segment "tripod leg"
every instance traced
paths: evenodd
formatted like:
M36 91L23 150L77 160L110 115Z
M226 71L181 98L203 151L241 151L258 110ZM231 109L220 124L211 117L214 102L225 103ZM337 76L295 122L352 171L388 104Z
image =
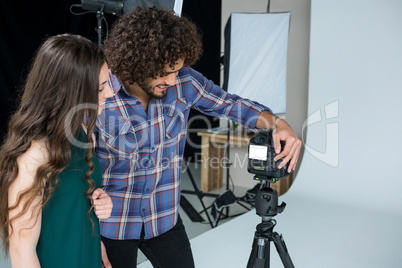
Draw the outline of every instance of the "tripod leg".
M269 268L270 264L270 247L269 240L265 238L255 237L253 243L252 250L247 266L247 268Z
M282 236L275 232L272 235L272 239L275 244L277 251L285 268L294 268L294 266L290 257L285 243L282 237Z
M252 246L252 250L247 264L247 268L253 268L255 263L255 259L257 255L257 247L256 242L257 244L257 238L254 238Z

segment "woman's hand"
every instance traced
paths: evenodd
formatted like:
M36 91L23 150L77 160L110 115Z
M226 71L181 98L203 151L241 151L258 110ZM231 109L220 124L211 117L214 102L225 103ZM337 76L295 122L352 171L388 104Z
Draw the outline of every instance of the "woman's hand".
M105 247L103 242L101 240L101 246L102 262L103 268L112 268L112 266L108 258L106 250L106 247Z
M110 217L112 211L113 205L112 201L109 195L102 190L100 187L93 192L92 197L94 204L94 211L96 215L99 219L106 219Z

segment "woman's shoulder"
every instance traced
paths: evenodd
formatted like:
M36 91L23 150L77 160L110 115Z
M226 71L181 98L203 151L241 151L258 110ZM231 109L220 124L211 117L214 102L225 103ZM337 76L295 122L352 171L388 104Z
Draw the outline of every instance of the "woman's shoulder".
M48 156L49 156L47 148L44 140L35 140L31 142L31 146L30 147L26 152L19 156L17 161L19 165L25 163L25 164L34 165L40 165L45 164L48 160Z
M32 142L30 148L26 152L19 156L17 160L18 168L18 173L17 180L23 177L25 182L28 177L34 178L36 173L37 168L44 164L48 162L49 158L49 154L44 141L42 140L36 140Z
M18 175L10 186L9 190L9 194L10 200L17 200L17 197L21 191L25 190L31 187L35 180L37 169L48 161L48 152L45 143L42 141L33 141L29 149L24 153L19 156L17 160L18 170Z

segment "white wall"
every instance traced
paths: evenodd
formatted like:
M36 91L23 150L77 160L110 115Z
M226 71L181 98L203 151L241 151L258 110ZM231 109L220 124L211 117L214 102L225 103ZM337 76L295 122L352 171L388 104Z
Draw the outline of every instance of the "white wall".
M309 53L310 12L310 4L311 0L270 0L270 12L274 12L291 11L291 18L288 49L287 90L287 111L285 115L281 115L291 126L300 138L302 135L302 128L303 124L307 118L307 101L308 79ZM268 0L222 0L222 26L221 49L223 55L224 47L224 27L229 17L232 12L266 12ZM255 183L252 179L253 175L247 172L247 167L242 164L248 148L242 148L231 148L230 153L230 158L233 163L230 173L235 185L251 188ZM227 126L226 122L222 121L220 125ZM241 159L241 161L235 162L235 159Z
M322 120L308 127L306 144L311 150L305 153L297 179L289 192L300 193L327 201L380 210L401 214L402 202L402 179L400 169L402 142L402 112L400 108L402 97L402 1L396 0L375 1L371 0L312 0L311 24L310 79L308 101L308 115L321 112ZM316 150L322 154L314 156ZM327 139L327 134L333 135ZM326 106L329 111L325 112Z

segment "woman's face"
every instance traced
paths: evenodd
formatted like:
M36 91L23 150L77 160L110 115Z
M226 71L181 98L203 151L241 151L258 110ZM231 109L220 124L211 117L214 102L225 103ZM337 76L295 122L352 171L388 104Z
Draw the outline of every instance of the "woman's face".
M99 98L98 115L101 113L103 108L104 108L105 104L107 98L113 97L113 93L110 87L109 82L109 77L108 66L105 62L100 71L99 78Z

